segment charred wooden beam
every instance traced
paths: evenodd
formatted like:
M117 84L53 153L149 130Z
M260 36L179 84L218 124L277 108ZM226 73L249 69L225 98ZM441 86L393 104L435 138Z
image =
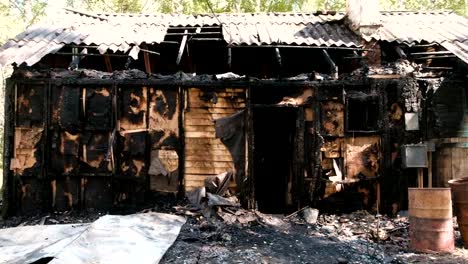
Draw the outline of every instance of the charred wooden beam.
M101 56L116 57L129 57L129 55L119 54L88 54L90 53L84 55L85 56L98 56L103 57ZM57 55L58 55L79 56L83 56L83 54L79 53L67 52L57 52L52 54Z
M278 64L278 65L281 70L282 67L282 61L281 54L279 48L275 48L275 54Z
M330 66L331 70L331 75L332 75L334 79L338 79L338 67L332 59L328 53L325 49L322 49L322 52L326 60Z
M311 46L299 46L279 45L237 45L231 44L227 46L233 48L294 48L315 49L322 49L339 50L352 50L369 51L373 49L367 49L356 47L331 47Z
M106 54L104 57L104 59L106 67L107 72L110 72L111 74L112 70L112 65L110 59L110 57Z
M4 118L4 125L3 158L3 187L4 185L2 196L3 204L1 214L5 217L11 214L14 210L14 200L16 187L14 183L14 179L11 169L10 171L11 159L13 156L14 132L15 114L14 104L15 98L14 100L15 92L14 83L11 79L7 79L5 87Z
M406 54L401 47L397 46L393 47L395 48L395 50L400 58L405 59L407 58L407 55Z
M230 48L228 48L228 63L227 61L228 65L228 67L231 71L232 65L232 49Z
M204 35L220 35L223 33L219 32L186 32L182 33L166 33L166 36L187 36Z
M140 50L146 53L157 55L161 55L159 54L161 53L153 51L146 49L140 48ZM178 42L174 42L174 43L178 44Z
M421 60L432 59L436 59L453 58L457 58L457 56L453 55L443 55L439 56L433 55L431 56L419 57L413 58L416 60Z
M146 44L142 43L144 44L141 44L144 49L143 48L144 53L143 53L145 68L145 72L148 74L152 73L151 72L151 67L149 55ZM140 50L142 50L141 47Z
M178 30L192 29L196 29L200 28L201 27L196 26L180 26L182 27L177 26L175 27L171 27L167 29L170 30L176 30L180 29ZM204 26L202 27L201 28L204 29L221 29L221 26Z
M224 41L224 39L220 38L192 38L191 41Z
M176 61L176 65L179 65L181 61L183 53L184 52L187 40L187 35L184 35L181 42L179 49L178 54ZM188 33L188 30L185 30L184 33Z
M415 56L422 55L453 55L453 53L449 51L429 51L427 52L417 52L411 53L409 54Z

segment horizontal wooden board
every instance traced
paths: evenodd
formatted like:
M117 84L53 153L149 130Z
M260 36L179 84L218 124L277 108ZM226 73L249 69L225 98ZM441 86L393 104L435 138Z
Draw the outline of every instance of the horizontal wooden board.
M222 155L216 156L212 155L208 155L204 154L206 155L187 155L185 158L186 161L195 161L193 162L199 161L218 162L232 162L232 157L229 155Z
M233 102L219 101L215 104L211 102L205 102L193 101L195 102L190 101L188 106L191 107L198 107L202 108L206 107L217 108L228 108L232 109L241 108L245 108L246 105L245 102Z
M214 127L214 122L213 120L205 119L195 119L185 118L184 124L187 126L206 126L210 125Z
M230 154L230 152L226 149L186 149L185 151L185 155L188 156L192 156L213 155L211 156L224 155L229 156Z
M187 145L191 145L193 144L198 145L196 144L209 145L222 145L224 146L220 139L204 138L186 138L185 142L186 142Z
M222 114L220 113L229 114L233 114L239 112L237 111L241 111L239 109L231 108L224 108L210 107L206 108L192 107L189 106L189 107L185 113L185 115L189 114L190 113L199 113L204 114L215 113Z
M186 168L185 171L186 173L195 174L203 174L201 175L210 174L216 174L214 175L220 174L233 169L234 168Z
M189 126L185 126L185 129L186 133L189 132L199 132L203 131L210 132L215 132L215 128L214 125L209 125L201 126L203 125L197 126L187 125Z
M188 138L216 138L215 133L214 131L198 131L192 132L188 131L185 133L185 137Z
M185 162L185 167L188 168L232 168L233 166L233 162L231 161L210 160L188 160L186 161Z
M185 115L185 119L206 119L213 120L230 116L232 114L222 113L193 113L187 112Z

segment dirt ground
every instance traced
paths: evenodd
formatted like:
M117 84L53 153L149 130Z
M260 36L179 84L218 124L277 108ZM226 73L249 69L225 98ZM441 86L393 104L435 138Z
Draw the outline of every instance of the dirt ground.
M362 211L347 215L320 215L316 224L307 224L300 215L286 219L283 215L266 215L243 210L251 215L256 215L246 222L227 223L217 213L209 218L201 216L187 216L187 222L183 227L175 243L166 253L160 263L321 263L468 263L468 250L462 247L459 232L456 230L456 250L449 254L422 254L411 252L408 248L408 222L407 217L393 218L382 216L377 218L369 213ZM0 220L0 228L25 225L79 223L92 222L105 213L97 212L79 213L75 212L68 212L24 217L11 217L6 220ZM166 203L164 206L153 206L142 211L154 211L180 214L180 210L176 210ZM375 230L377 222L379 227L377 234L373 234L370 230ZM119 212L122 214L135 212Z
M190 218L183 227L179 236L175 243L166 253L161 263L302 263L468 263L468 250L461 248L459 238L455 252L448 254L419 254L409 251L405 242L402 246L384 241L376 242L361 236L357 237L340 235L318 224L314 225L303 224L297 221L288 221L276 226L268 226L257 224L252 224L248 226L228 225L219 220L213 219L198 219Z

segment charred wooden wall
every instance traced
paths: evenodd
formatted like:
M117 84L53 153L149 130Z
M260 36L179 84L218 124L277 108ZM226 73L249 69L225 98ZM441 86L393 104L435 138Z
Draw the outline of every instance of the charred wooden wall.
M198 187L203 187L205 178L209 176L213 176L228 171L234 171L235 167L233 157L226 146L219 138L216 137L214 120L230 116L246 108L246 89L240 88L207 88L203 89L197 88L187 88L186 105L184 116L185 144L185 173L184 180L185 190L188 191ZM230 184L235 186L235 180Z

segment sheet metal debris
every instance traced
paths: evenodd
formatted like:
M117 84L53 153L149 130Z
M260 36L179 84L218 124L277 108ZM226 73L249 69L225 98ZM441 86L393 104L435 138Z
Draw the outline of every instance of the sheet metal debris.
M106 215L89 224L46 225L26 226L4 229L0 230L0 263L31 263L46 258L53 258L50 263L144 263L158 263L169 247L173 244L186 220L180 216L158 213L144 213L123 216L117 215Z

